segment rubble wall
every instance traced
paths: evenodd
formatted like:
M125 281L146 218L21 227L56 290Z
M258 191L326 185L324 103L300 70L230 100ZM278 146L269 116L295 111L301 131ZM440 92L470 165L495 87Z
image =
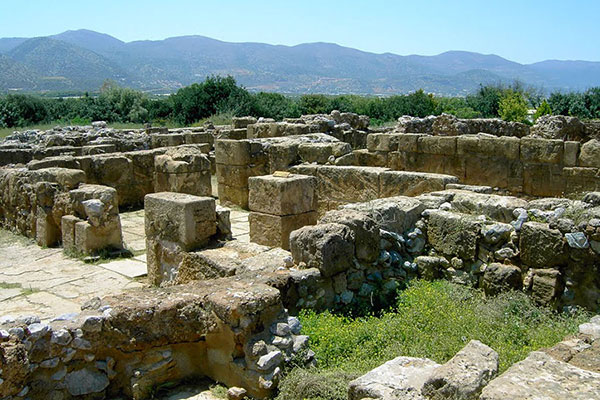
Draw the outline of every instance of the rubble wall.
M250 285L230 278L163 289L142 289L85 304L82 314L59 316L46 325L34 317L18 318L4 317L0 324L0 357L3 367L0 373L0 397L5 398L27 397L34 398L111 398L123 394L135 399L151 398L155 387L163 383L190 378L207 377L230 386L244 386L253 397L262 398L269 396L275 387L283 365L307 345L307 337L299 335L300 321L289 316L283 308L279 291L263 284Z

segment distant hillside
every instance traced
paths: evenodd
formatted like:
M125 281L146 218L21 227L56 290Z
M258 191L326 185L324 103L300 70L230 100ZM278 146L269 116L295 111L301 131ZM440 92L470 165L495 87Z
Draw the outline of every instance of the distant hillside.
M7 87L29 90L97 90L105 79L112 79L123 85L155 92L168 92L201 80L212 74L231 75L249 89L290 93L347 93L385 95L404 93L422 88L428 92L445 95L463 95L473 91L481 84L520 81L550 90L581 90L600 85L600 62L572 61L547 61L526 65L507 60L499 56L460 51L450 51L434 56L376 54L327 43L312 43L293 46L272 45L257 43L229 43L201 36L185 36L156 41L137 41L125 43L111 36L87 30L69 31L46 38L12 38L0 39L0 53L23 66L23 70L17 74L14 66L0 69L0 90Z
M70 89L77 88L83 89L99 87L105 79L112 79L119 82L127 83L127 73L108 59L87 49L58 40L45 37L29 39L5 54L12 59L25 65L39 75L40 87L49 89L60 88Z

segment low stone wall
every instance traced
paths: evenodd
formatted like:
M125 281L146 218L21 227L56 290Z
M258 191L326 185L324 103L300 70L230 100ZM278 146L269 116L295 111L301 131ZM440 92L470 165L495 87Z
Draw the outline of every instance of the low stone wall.
M299 335L300 323L283 309L279 291L264 284L251 284L230 278L161 289L134 290L126 294L96 300L84 305L82 314L59 316L47 325L34 317L17 318L3 317L0 323L0 358L2 362L0 373L0 397L5 398L92 398L112 398L123 394L135 399L150 398L155 387L161 384L190 378L207 377L230 386L243 386L250 395L260 398L268 397L276 386L283 365L306 347L308 337Z
M522 137L527 136L530 132L529 127L522 123L505 121L495 118L460 119L450 114L443 114L438 116L428 116L424 118L405 116L399 118L395 131L403 133L415 133L430 134L436 136L457 136L469 134L486 133L496 136Z
M365 301L364 296L386 294L381 288L396 286L408 277L417 276L428 279L443 279L484 289L489 295L510 289L525 290L539 303L556 307L582 306L595 311L600 305L600 241L600 209L593 196L585 203L559 199L527 202L519 198L482 194L459 190L448 190L410 198L398 197L345 205L342 209L327 212L315 226L307 226L291 233L290 246L296 266L318 268L322 276L342 283L336 293L339 303L345 299ZM341 289L353 291L344 294Z
M420 194L433 191L444 190L447 184L459 182L456 177L448 175L426 173L393 171L388 168L371 167L337 166L302 164L289 168L290 172L300 174L313 176L317 178L317 184L318 210L321 215L328 210L333 210L344 204L364 202L381 198L397 196L416 196Z
M598 190L600 186L600 142L593 140L587 142L582 145L578 142L533 138L498 137L482 134L444 137L418 134L378 133L368 135L368 145L369 157L359 154L339 159L338 164L354 164L364 160L375 160L376 165L389 167L394 170L417 171L446 174L456 176L462 183L503 188L514 192L537 196L555 196L569 193Z

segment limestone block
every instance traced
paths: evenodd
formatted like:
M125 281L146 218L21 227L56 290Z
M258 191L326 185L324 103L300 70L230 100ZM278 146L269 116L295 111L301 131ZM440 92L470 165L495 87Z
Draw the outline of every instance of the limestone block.
M562 284L559 271L554 269L539 269L535 270L532 270L533 274L531 293L532 298L537 302L544 305L550 305L562 291Z
M600 141L596 139L592 139L581 146L581 152L579 156L579 165L583 167L593 167L600 168Z
M184 250L188 251L201 246L207 242L211 236L216 233L216 207L214 198L201 197L180 193L163 192L147 195L144 202L145 214L145 230L147 239L161 239L179 244Z
M564 142L561 140L556 140L533 138L526 137L521 139L520 155L521 159L524 163L538 163L561 164L563 163Z
M560 231L555 229L550 229L548 224L533 222L525 222L521 229L519 247L521 255L520 256L522 262L526 265L535 268L548 268L560 266L567 261L567 254L565 241Z
M217 235L224 239L231 239L232 235L231 225L230 218L231 210L228 208L220 206L216 206Z
M185 193L200 196L212 196L212 187L210 171L208 170L203 171L184 173L168 173L156 172L155 177L154 188L155 192L170 192Z
M235 140L224 139L215 141L216 160L217 164L233 165L244 166L252 164L265 164L267 160L267 156L261 143L249 140Z
M439 252L448 256L456 256L465 260L476 260L477 244L482 224L479 220L472 216L468 215L435 210L429 214L427 229L427 234L430 244Z
M53 182L57 183L67 190L73 189L77 187L82 183L86 182L86 175L82 170L53 167L51 168L45 168L34 171L32 177L35 182L45 181L46 182Z
M51 209L46 209L43 207L37 207L36 216L36 243L40 246L51 247L57 245L61 239L61 234L60 229L54 220Z
M345 225L332 223L334 224L322 224L304 227L292 232L290 236L290 249L296 265L303 261L308 268L318 268L323 276L328 277L347 270L353 266L353 262L355 250L354 243L355 239L353 231Z
M93 254L100 250L107 248L113 248L118 249L123 248L120 218L117 216L109 222L101 226L94 226L86 221L75 223L75 246L78 252L85 254Z
M508 223L514 219L513 212L516 208L528 208L528 202L523 199L511 196L505 196L484 194L461 190L451 190L454 195L451 201L452 208L458 212L467 214L478 215L484 215L493 220L501 222Z
M408 357L397 357L368 372L364 375L350 382L349 385L348 396L349 400L374 399L392 399L397 398L397 393L402 393L404 397L416 400L425 399L421 395L421 391L424 383L433 372L440 365L428 359Z
M249 125L251 124L255 124L258 120L254 117L250 116L246 116L242 117L233 117L232 120L232 124L234 128L234 129L238 129L245 128Z
M572 167L563 169L563 174L565 181L565 193L576 193L590 191L596 191L600 190L600 169L587 167Z
M489 383L483 390L481 394L480 400L502 400L513 399L517 400L534 399L587 399L598 398L600 394L598 383L600 379L600 374L595 372L585 370L561 361L556 360L544 352L532 352L526 359L513 365L504 373Z
M413 197L398 196L394 197L379 199L368 202L351 204L345 205L343 208L357 211L365 213L376 222L377 226L381 229L394 232L401 234L410 229L421 218L421 214L425 208L424 204L419 200Z
M324 164L328 162L330 156L339 157L352 152L351 144L340 142L334 142L332 143L301 143L298 148L298 153L302 161L309 163L315 162L319 164Z
M411 152L416 153L418 150L418 142L419 138L426 136L421 134L407 133L402 134L397 137L398 144L397 142L398 151L403 152Z
M518 137L510 137L506 136L500 137L496 137L492 135L480 134L479 137L479 153L486 156L501 157L510 160L519 160L521 141Z
M347 202L363 202L379 198L379 174L387 169L372 167L364 167L322 166L318 168L319 190L318 192L319 198Z
M248 209L248 193L249 195L248 187L244 187L232 186L226 184L220 183L218 185L218 197L222 205L227 206L238 206L244 209Z
M401 167L399 169L410 171L418 171L431 173L446 174L455 176L462 180L464 179L465 173L465 157L461 156L453 155L434 154L422 153L400 153L398 162ZM456 137L440 137L444 139L456 139Z
M429 399L450 399L473 400L478 399L482 389L486 386L488 382L494 378L498 370L498 353L486 345L477 340L472 340L450 360L439 368L435 369L425 382L421 393Z
M425 193L436 191L444 190L446 185L450 183L458 183L458 178L448 175L417 172L393 171L380 172L380 188L379 197L383 198L397 196L416 196Z
M310 176L292 174L286 177L279 177L270 175L266 176L248 178L249 193L249 209L252 211L281 216L300 214L315 210L317 178Z
M91 184L83 184L79 188L69 191L69 196L70 206L74 215L78 216L80 218L86 218L85 208L83 202L94 199L100 200L104 204L106 216L111 216L118 215L119 211L118 194L114 188L108 186Z
M185 135L180 133L176 133L170 134L151 134L151 147L154 148L178 146L185 144Z
M270 173L265 164L261 164L250 166L227 165L223 164L216 164L216 171L218 183L236 187L248 187L248 178L255 176L261 176Z
M266 214L258 212L251 212L249 215L250 241L261 245L282 247L282 249L289 250L290 233L307 225L316 225L318 216L315 210L303 213L282 216Z
M57 157L51 157L45 158L41 160L33 160L27 163L27 169L32 170L36 170L55 167L61 168L72 169L79 169L79 165L78 161L75 157L71 156L59 156Z
M418 139L417 145L419 154L420 153L442 155L456 155L456 148L457 138L454 136L423 136Z
M75 225L79 222L84 222L80 219L73 215L66 215L61 218L61 225L62 243L64 251L72 252L76 250L75 233Z
M564 162L565 166L572 167L577 166L577 162L579 154L580 143L575 141L564 141Z
M517 266L497 263L491 263L485 270L481 284L482 289L485 291L486 295L496 295L504 291L507 291L512 289L519 290L522 285L522 280L521 271Z
M82 148L82 155L87 155L106 154L113 153L117 151L116 145L112 144L100 144L102 145L98 145L84 146Z
M282 171L287 170L290 165L296 164L299 160L298 148L299 144L287 141L280 143L275 143L268 149L269 169L266 173L272 173L276 171ZM261 173L256 173L251 176L260 175L264 175Z
M471 156L479 153L479 147L480 135L462 135L457 137L457 147L456 154L466 156Z
M548 164L525 164L523 171L523 191L528 194L536 196L561 196L566 188L565 180L563 174L563 169L560 165Z
M185 132L185 144L208 144L208 150L212 149L214 144L215 138L214 134L210 132ZM205 147L202 147L203 154L205 151Z
M355 247L356 257L360 260L369 263L376 261L379 255L379 246L380 242L379 229L374 220L366 213L344 208L343 210L333 210L326 213L319 221L320 224L337 223L348 226L353 232L356 240Z
M394 151L398 150L398 139L401 134L389 133L376 133L367 135L367 148L370 152L381 151L387 152Z

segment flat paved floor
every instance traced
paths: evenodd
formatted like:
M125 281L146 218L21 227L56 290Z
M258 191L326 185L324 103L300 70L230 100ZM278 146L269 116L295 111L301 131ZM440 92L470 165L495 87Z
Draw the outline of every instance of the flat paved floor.
M5 315L36 315L45 320L67 313L79 312L82 304L91 298L120 293L129 289L142 287L147 284L145 277L146 270L145 255L144 210L120 213L124 241L127 248L133 252L134 258L113 260L108 262L90 264L64 255L61 248L41 248L33 241L0 229L0 316ZM248 213L242 210L232 210L231 215L232 229L236 240L249 242Z

